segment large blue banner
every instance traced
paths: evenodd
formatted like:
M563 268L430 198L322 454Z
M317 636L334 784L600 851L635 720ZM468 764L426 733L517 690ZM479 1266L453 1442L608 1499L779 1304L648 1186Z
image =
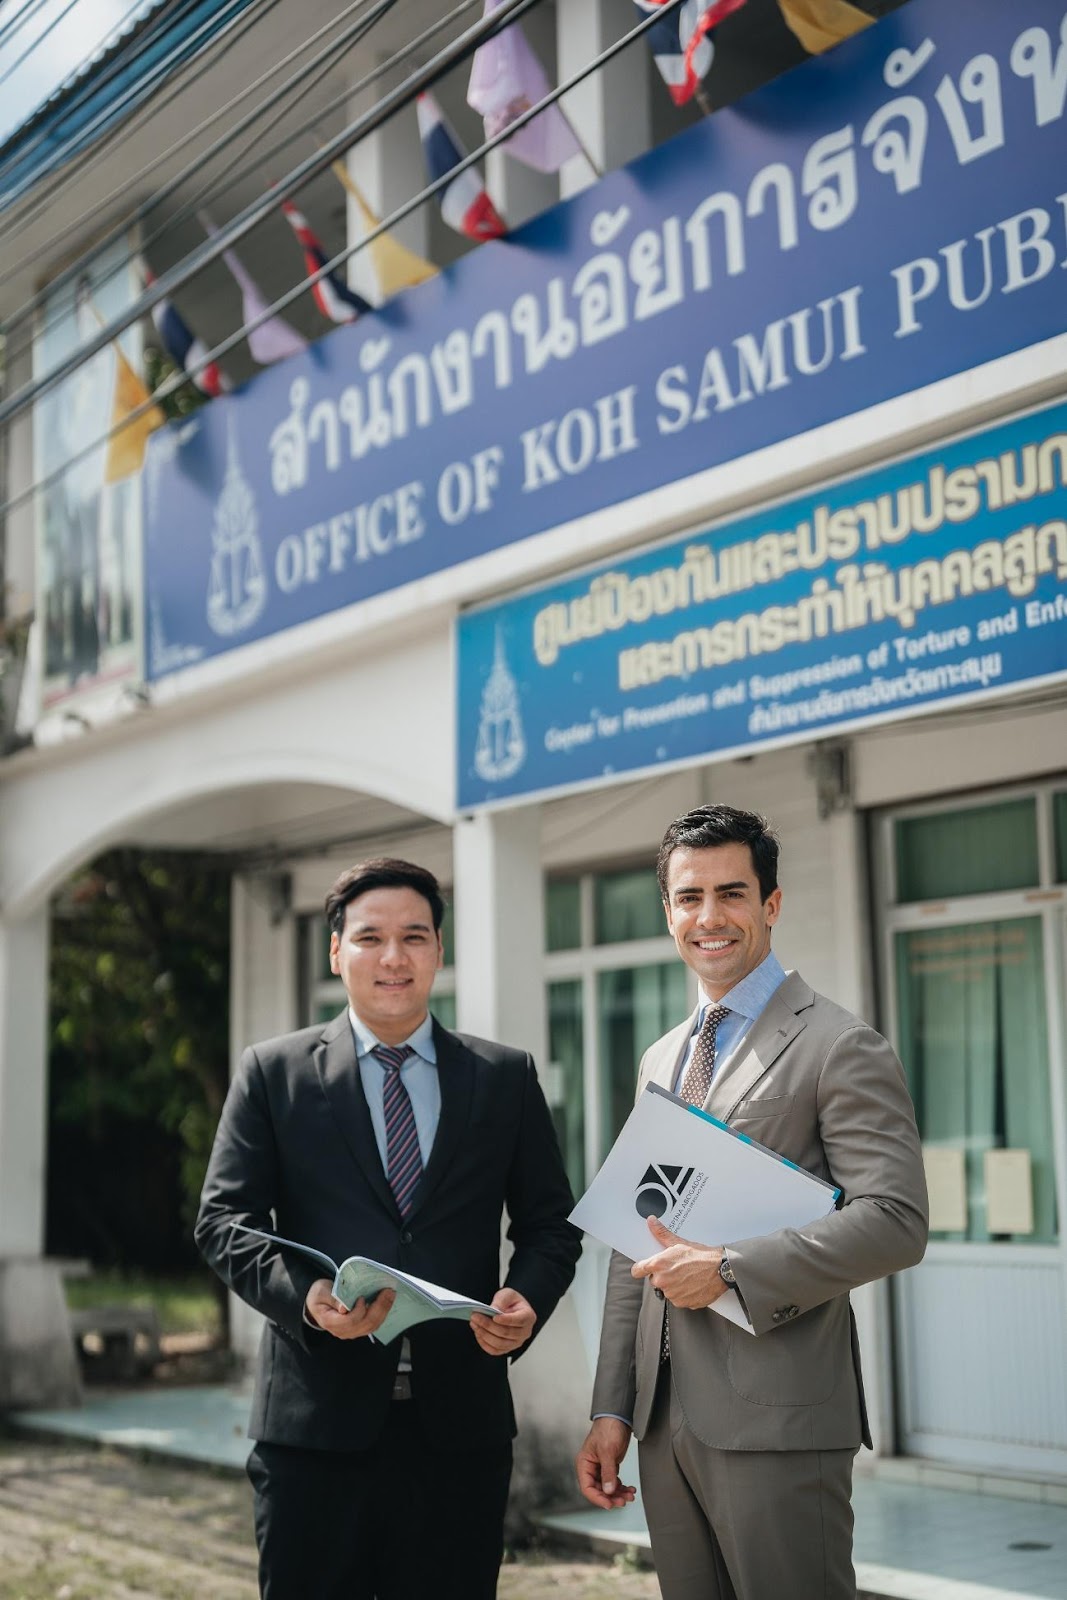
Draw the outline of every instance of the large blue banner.
M462 617L458 625L458 807L469 807L713 755L736 754L798 738L809 739L1030 683L1067 677L1067 406L1060 406L766 510L708 534L691 536Z
M144 478L149 676L154 678L1053 336L1067 327L1067 175L1064 170L1067 22L1061 0L912 0L911 4L521 228L506 240L483 245L448 270L153 439Z

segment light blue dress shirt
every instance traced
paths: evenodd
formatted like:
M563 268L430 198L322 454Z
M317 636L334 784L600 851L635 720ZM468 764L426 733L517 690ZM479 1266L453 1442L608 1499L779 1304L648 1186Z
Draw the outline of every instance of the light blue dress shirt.
M712 1002L701 992L701 1002L695 1025L672 1087L674 1092L680 1095L683 1080L708 1008L713 1004L726 1006L730 1013L719 1025L716 1034L716 1073L740 1045L751 1027L787 975L773 952L769 952L762 962L716 1002Z
M401 1065L401 1080L407 1090L412 1105L423 1166L427 1165L440 1118L441 1097L432 1018L429 1014L404 1042L416 1053ZM385 1067L371 1052L381 1042L350 1007L349 1012L362 1084L369 1109L383 1169L388 1170L384 1104Z

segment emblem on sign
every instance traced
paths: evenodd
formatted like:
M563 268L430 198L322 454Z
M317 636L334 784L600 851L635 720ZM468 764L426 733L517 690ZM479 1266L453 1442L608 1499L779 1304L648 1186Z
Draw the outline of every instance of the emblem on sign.
M266 600L267 586L262 563L262 551L257 532L258 520L253 492L241 471L231 411L225 481L214 511L213 550L207 600L207 620L213 631L220 636L229 636L248 628L261 614Z
M522 767L526 756L526 743L521 720L518 686L507 664L501 631L497 629L494 662L482 694L479 726L474 764L478 777L489 782L501 781L511 777Z

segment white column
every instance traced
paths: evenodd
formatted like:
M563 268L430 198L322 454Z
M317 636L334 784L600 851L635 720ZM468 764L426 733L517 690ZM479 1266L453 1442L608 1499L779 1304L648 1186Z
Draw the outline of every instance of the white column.
M47 1054L49 919L47 906L19 922L0 922L0 1257L40 1256L44 1247L44 1223L47 1099Z
M651 142L647 63L641 52L648 49L644 40L638 40L565 96L560 101L601 173L617 168L647 150ZM637 12L606 0L557 0L557 53L559 82L572 75L633 26ZM565 198L596 180L585 159L574 157L561 173L561 193Z
M77 1405L80 1387L58 1264L43 1259L46 1157L49 912L46 906L18 922L0 922L0 1409Z
M235 1068L246 1045L296 1029L302 1020L297 1015L297 988L295 919L287 906L282 880L274 875L235 875L231 889L231 950L230 1029L231 1073ZM230 1336L233 1350L250 1362L256 1354L262 1326L262 1316L233 1294L230 1298Z
M540 1066L546 1061L546 1037L543 977L544 919L539 807L533 806L498 812L485 812L458 820L454 834L454 871L457 1016L459 1030L529 1050Z
M414 105L399 110L383 126L359 142L345 156L347 168L369 206L382 221L395 208L426 186L426 174ZM429 253L428 211L425 204L389 231L409 248L425 258ZM377 281L370 264L369 252L363 251L348 259L348 285L376 305L379 300ZM353 198L347 201L347 233L350 244L363 237L362 219ZM372 104L368 93L355 98L349 108L353 119ZM394 79L387 74L376 87L380 97L393 87Z

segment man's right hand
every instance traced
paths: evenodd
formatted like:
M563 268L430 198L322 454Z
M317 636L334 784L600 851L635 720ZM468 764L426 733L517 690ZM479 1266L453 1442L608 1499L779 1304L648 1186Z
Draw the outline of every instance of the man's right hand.
M612 1417L599 1417L594 1421L587 1437L576 1457L576 1468L579 1487L584 1497L601 1509L615 1509L634 1501L636 1489L619 1481L619 1468L628 1448L632 1429L620 1420Z
M384 1321L395 1300L395 1290L382 1290L369 1305L361 1298L349 1310L333 1296L331 1279L322 1278L314 1282L308 1291L305 1302L306 1315L319 1327L339 1339L356 1339L375 1333Z

